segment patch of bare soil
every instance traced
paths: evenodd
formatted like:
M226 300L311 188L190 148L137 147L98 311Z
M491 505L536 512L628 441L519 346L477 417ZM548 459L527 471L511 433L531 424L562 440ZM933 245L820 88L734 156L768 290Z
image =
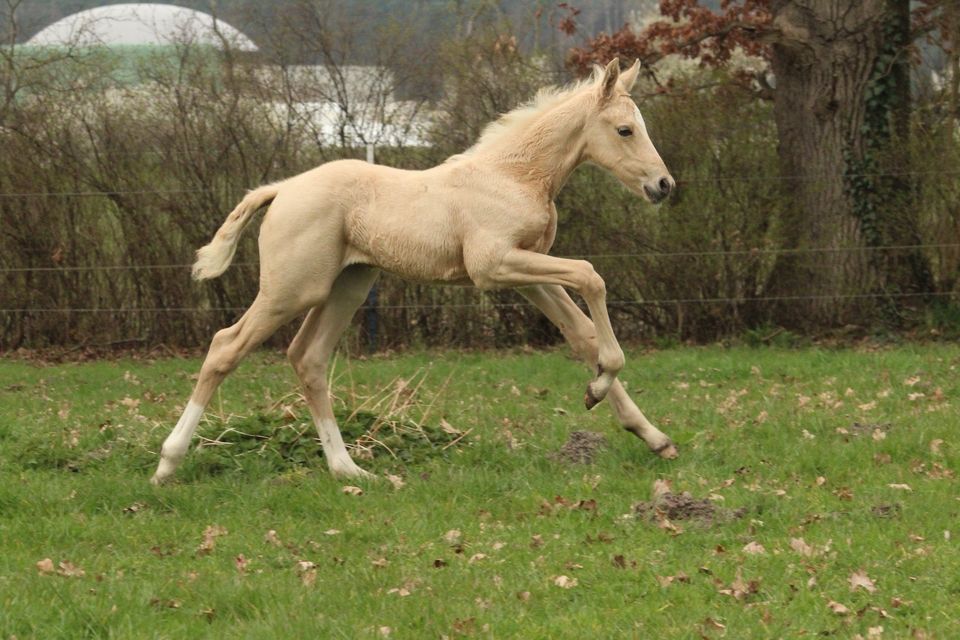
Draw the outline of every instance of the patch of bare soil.
M607 445L607 438L601 433L586 431L572 431L569 436L568 441L556 452L550 455L554 459L572 464L592 464L598 455Z
M746 513L746 508L731 509L720 506L709 500L695 498L687 491L678 494L667 491L657 493L651 501L636 503L633 508L637 518L657 523L662 527L665 521L691 521L708 526L731 521L743 517Z

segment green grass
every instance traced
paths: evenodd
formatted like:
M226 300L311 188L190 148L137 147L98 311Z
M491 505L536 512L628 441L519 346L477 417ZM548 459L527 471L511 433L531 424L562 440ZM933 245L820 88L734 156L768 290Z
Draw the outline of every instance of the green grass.
M542 353L422 353L336 364L338 414L354 437L373 427L361 464L373 471L403 476L405 487L365 483L363 496L346 495L327 473L288 365L275 353L252 356L225 384L200 427L200 436L223 444L192 449L172 486L149 487L158 448L187 398L199 362L179 359L107 361L49 366L0 360L0 633L2 638L156 637L339 638L393 638L695 638L852 637L882 625L885 637L960 637L960 493L958 489L960 349L945 344L866 350L689 348L630 354L624 376L647 415L678 442L681 458L659 461L634 437L618 429L605 405L587 414L580 405L587 374L561 351ZM677 520L679 535L628 515L659 478L671 480L674 489L747 511L744 517L712 526ZM604 431L610 444L590 466L567 465L550 457L574 430ZM36 563L47 558L83 569L82 578L42 574ZM209 554L197 553L206 527L226 528ZM877 590L851 589L849 579L858 570L870 577ZM724 593L739 575L750 593L740 599ZM296 563L315 563L314 584L305 585ZM596 510L557 504L564 501L596 500ZM815 552L805 557L790 545L801 537ZM562 574L578 582L567 590L553 583ZM751 541L763 545L764 555L742 550ZM849 608L849 616L830 611L831 600ZM441 421L468 435L457 442ZM396 379L412 380L398 393ZM264 539L274 529L279 546Z

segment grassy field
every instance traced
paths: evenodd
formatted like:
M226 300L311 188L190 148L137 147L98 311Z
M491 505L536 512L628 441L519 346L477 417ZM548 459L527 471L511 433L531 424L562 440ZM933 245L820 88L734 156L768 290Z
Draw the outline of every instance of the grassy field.
M150 637L347 638L745 638L807 637L960 638L960 492L956 475L960 458L960 349L945 344L876 349L688 348L629 354L624 377L649 417L676 440L682 456L673 462L655 459L634 436L618 430L605 404L587 414L580 404L588 374L560 351L544 353L423 353L336 363L337 410L353 439L368 431L356 453L364 467L395 480L361 485L362 495L351 494L327 474L290 368L277 353L257 354L226 382L199 429L205 446L192 450L173 485L155 489L148 484L159 446L187 398L199 362L185 359L128 360L52 365L0 360L0 638ZM607 443L587 465L557 455L574 431L603 432Z

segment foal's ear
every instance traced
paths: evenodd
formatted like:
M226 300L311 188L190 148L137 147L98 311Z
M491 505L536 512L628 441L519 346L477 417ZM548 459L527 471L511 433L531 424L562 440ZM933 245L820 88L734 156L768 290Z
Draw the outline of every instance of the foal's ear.
M627 92L631 91L637 79L641 64L640 58L637 58L633 65L626 71L621 74L621 80L623 85Z
M620 75L619 59L615 57L604 69L602 78L600 84L599 97L601 104L612 98Z

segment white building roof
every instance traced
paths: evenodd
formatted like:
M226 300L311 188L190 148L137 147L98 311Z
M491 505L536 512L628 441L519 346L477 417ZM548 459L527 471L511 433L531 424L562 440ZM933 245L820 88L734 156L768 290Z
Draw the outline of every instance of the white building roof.
M245 51L256 51L257 47L252 40L235 28L211 15L195 10L164 4L142 3L127 3L100 7L72 14L41 30L28 41L27 45L48 46L60 46L74 44L83 46L106 45L169 45L186 42L208 44L222 48L224 39L234 48Z

